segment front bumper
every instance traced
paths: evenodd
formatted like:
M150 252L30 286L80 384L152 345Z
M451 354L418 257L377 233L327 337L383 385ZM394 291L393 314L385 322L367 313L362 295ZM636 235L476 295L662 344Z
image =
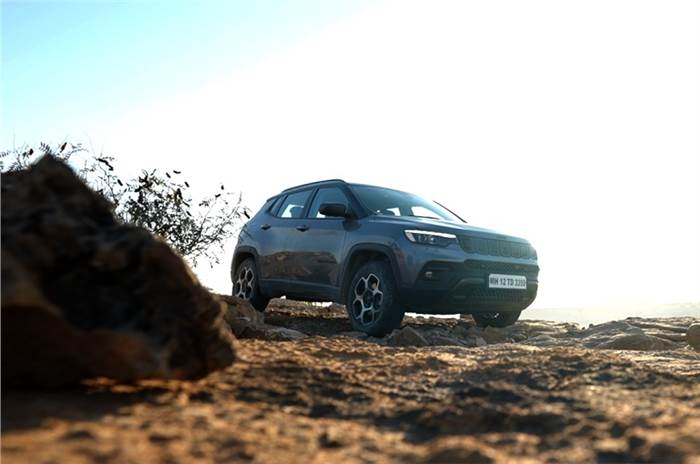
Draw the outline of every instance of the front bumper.
M432 261L423 266L414 284L401 288L401 300L413 312L436 314L469 313L491 311L517 311L525 309L535 300L538 289L538 278L539 268L536 262L525 260L504 261L477 259L468 259L461 263ZM488 278L490 273L519 275L527 277L527 289L520 290L508 289L492 289L488 287Z

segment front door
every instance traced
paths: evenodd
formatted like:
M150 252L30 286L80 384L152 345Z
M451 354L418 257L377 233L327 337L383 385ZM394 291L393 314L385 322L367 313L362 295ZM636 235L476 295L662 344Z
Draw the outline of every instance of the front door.
M337 187L323 187L318 189L309 208L303 230L297 234L298 240L295 247L296 261L302 271L298 274L299 281L311 287L318 292L332 296L339 286L340 262L346 237L346 229L354 220L339 218L326 217L319 212L320 206L325 203L342 203L349 209L349 201L341 189Z
M286 196L279 208L275 209L276 214L267 218L261 226L265 244L259 251L260 256L261 278L271 284L286 287L290 283L297 281L300 270L295 258L298 245L298 238L306 221L303 217L312 189L292 193Z

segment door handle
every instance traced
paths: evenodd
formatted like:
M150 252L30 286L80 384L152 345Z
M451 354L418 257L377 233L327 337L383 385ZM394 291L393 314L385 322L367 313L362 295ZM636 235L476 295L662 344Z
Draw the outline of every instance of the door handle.
M271 226L268 224L264 224L259 227L263 230L268 230Z
M302 232L304 232L308 230L310 228L306 225L300 225L302 226L297 226L296 229Z

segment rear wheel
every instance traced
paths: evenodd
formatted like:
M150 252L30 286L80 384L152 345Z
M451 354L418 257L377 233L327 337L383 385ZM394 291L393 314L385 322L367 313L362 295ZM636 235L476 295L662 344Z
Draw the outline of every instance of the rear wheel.
M264 311L270 299L264 296L260 291L258 283L258 275L254 260L251 258L246 258L238 267L235 274L235 279L233 283L232 295L241 299L248 301L258 311Z
M518 319L522 311L510 311L506 312L484 312L471 314L478 326L485 327L489 326L501 328L513 325Z
M388 263L384 261L370 261L356 270L346 291L346 308L352 325L355 330L361 331L373 336L382 336L399 327L404 315L404 308L400 305L391 269Z

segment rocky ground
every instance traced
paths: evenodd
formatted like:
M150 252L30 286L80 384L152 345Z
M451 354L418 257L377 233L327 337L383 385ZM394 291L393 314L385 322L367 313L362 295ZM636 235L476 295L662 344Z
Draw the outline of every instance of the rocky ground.
M276 462L531 462L558 461L675 462L700 463L700 353L688 345L686 332L693 318L630 319L584 328L572 324L525 320L508 329L476 329L470 319L407 318L402 329L381 340L353 332L340 307L313 307L279 300L273 303L264 320L231 299L230 322L238 336L236 363L199 381L147 381L129 385L100 380L86 382L82 387L47 390L2 389L2 457L4 462L205 462L217 461Z

